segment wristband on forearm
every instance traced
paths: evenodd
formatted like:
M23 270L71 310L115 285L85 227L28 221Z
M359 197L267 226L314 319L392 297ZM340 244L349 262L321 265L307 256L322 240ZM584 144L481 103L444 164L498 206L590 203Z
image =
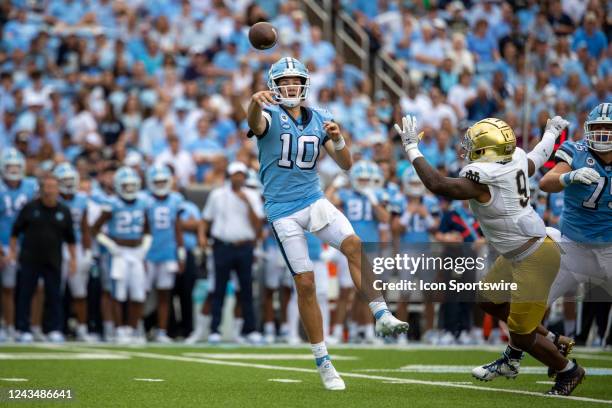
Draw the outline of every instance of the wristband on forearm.
M346 145L343 136L339 136L341 137L336 141L332 140L334 148L334 150L338 151L344 149L344 148Z

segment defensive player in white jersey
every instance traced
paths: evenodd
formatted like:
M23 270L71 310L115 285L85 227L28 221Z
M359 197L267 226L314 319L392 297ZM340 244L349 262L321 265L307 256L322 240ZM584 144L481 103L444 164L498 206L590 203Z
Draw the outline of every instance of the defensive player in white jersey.
M325 344L321 313L317 300L313 265L308 253L304 231L308 230L327 243L342 251L348 258L352 277L356 287L367 297L379 332L384 335L407 331L407 323L399 321L390 313L382 295L373 291L371 271L362 271L361 242L346 217L327 200L321 190L316 166L320 151L324 149L342 169L347 170L352 166L351 155L338 126L327 111L316 109L311 109L301 105L307 96L310 82L308 70L302 63L294 58L286 57L273 64L268 75L268 90L255 93L252 97L248 109L249 136L256 136L259 153L260 168L259 175L264 188L265 210L294 279L297 289L299 309L324 386L331 390L344 390L345 386L332 364Z
M395 129L400 135L408 157L426 187L435 194L455 199L469 200L470 206L481 227L482 232L489 243L500 255L487 273L483 281L489 283L504 281L517 283L518 290L509 291L480 290L481 305L485 311L494 310L494 315L500 314L499 310L509 308L507 322L511 340L502 358L493 363L486 369L495 370L505 365L507 360L520 358L525 351L557 372L555 384L548 393L555 395L569 395L582 380L586 371L574 361L567 360L550 339L538 333L538 327L547 309L547 300L550 288L559 271L560 261L560 251L558 246L547 234L545 224L529 204L529 188L527 180L552 154L555 141L568 122L558 116L548 121L542 139L528 155L516 145L516 138L512 129L502 120L490 118L479 121L467 130L462 144L469 162L461 171L459 178L443 177L428 163L418 149L419 136L415 117L407 116L403 120L403 128L396 124Z

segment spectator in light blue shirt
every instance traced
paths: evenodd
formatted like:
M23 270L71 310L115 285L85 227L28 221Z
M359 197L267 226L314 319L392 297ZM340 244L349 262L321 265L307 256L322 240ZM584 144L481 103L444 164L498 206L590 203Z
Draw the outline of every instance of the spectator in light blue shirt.
M210 119L203 117L198 120L196 127L197 138L187 146L187 150L193 155L193 158L197 165L196 176L197 182L203 182L207 172L211 169L213 163L217 157L226 155L225 154L223 147L219 142L216 134L210 128Z
M86 9L80 1L68 0L54 0L49 4L48 13L53 17L69 25L76 25L83 17L86 11Z
M336 52L334 46L329 42L322 39L322 33L320 28L314 25L311 29L311 41L307 46L303 48L303 58L306 60L312 60L318 69L324 69L330 66L335 58Z
M226 71L233 71L238 70L240 64L238 55L237 50L237 46L235 42L229 42L224 50L221 51L216 54L213 59L213 63L216 67Z
M139 131L139 138L138 145L140 151L145 155L149 157L154 157L162 152L167 147L166 134L165 128L163 122L165 116L168 108L166 104L160 102L155 106L153 115L143 121Z
M38 29L36 25L32 24L28 21L26 9L19 9L15 18L8 21L5 25L3 31L3 40L9 52L15 49L19 49L23 51L27 51L31 40L38 34Z
M578 28L575 33L572 45L573 50L577 50L582 43L585 42L590 56L594 58L599 59L603 54L608 46L608 42L606 37L602 30L598 26L597 19L594 13L588 13L585 17L583 27Z
M473 32L469 33L467 39L468 45L468 49L476 55L476 64L478 72L488 72L492 70L495 62L500 59L497 43L494 36L489 35L488 24L486 20L480 18L475 26Z

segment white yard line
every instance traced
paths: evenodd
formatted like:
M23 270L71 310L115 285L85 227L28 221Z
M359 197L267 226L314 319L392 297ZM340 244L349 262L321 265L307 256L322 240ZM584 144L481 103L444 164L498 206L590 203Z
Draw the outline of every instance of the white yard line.
M570 396L556 396L530 391L500 388L462 384L454 382L434 381L411 379L355 373L345 373L338 373L347 378L355 378L382 381L392 381L396 383L413 384L454 388L469 389L479 391L486 391L510 394L514 394L548 398L557 398L563 400L568 400L584 402L588 402L612 405L612 400L607 400L584 397ZM263 369L268 370L295 372L314 374L318 374L317 370L313 368L288 367L263 364L219 360L170 355L136 351L115 350L112 352L133 357L147 358L160 360L189 362L213 365ZM87 348L90 352L93 351L108 352L110 350ZM72 351L79 348L71 346Z

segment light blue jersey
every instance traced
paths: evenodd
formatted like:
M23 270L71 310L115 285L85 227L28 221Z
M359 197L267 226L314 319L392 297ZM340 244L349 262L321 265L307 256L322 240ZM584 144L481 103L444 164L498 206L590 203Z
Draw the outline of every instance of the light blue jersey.
M201 220L201 213L196 205L192 202L185 200L182 203L180 211L180 219L184 221L191 219ZM186 250L188 251L192 250L198 246L197 238L197 234L193 232L189 231L183 230L183 243Z
M320 152L328 138L323 127L323 122L332 120L331 115L326 111L308 108L301 108L301 117L297 121L281 106L269 106L264 111L264 116L267 121L267 128L263 135L257 137L260 167L259 174L263 189L265 203L264 207L269 220L273 221L292 214L308 206L323 197L316 166Z
M563 161L570 165L573 170L585 167L594 168L600 175L599 181L590 185L585 185L580 183L570 184L564 189L564 207L562 212L560 224L562 234L576 242L595 243L612 242L612 164L605 165L595 154L590 151L586 142L581 140L577 142L565 142L557 151L555 155L557 161Z
M147 214L150 224L150 230L153 240L149 251L146 257L147 261L160 262L177 260L177 245L175 232L176 222L184 201L183 195L175 192L172 192L163 198L160 198L153 195L149 195L149 206Z
M136 240L141 239L144 233L145 220L148 203L147 197L139 194L136 199L129 202L117 197L112 197L109 202L109 210L112 216L108 224L110 237L115 239L130 240Z
M338 191L338 197L342 203L342 208L345 215L352 225L357 236L364 242L380 242L379 229L379 223L375 215L371 202L363 195L354 190L346 189L342 189ZM377 190L377 195L380 201L384 193L380 190Z
M9 187L5 182L0 182L0 243L6 247L9 243L13 224L18 214L25 204L35 198L38 192L38 184L35 178L25 178L20 181L18 186L14 188Z
M82 231L81 227L83 218L86 214L86 211L88 207L88 196L82 192L78 192L69 199L60 196L60 201L69 207L71 214L76 241L78 244L82 243Z

